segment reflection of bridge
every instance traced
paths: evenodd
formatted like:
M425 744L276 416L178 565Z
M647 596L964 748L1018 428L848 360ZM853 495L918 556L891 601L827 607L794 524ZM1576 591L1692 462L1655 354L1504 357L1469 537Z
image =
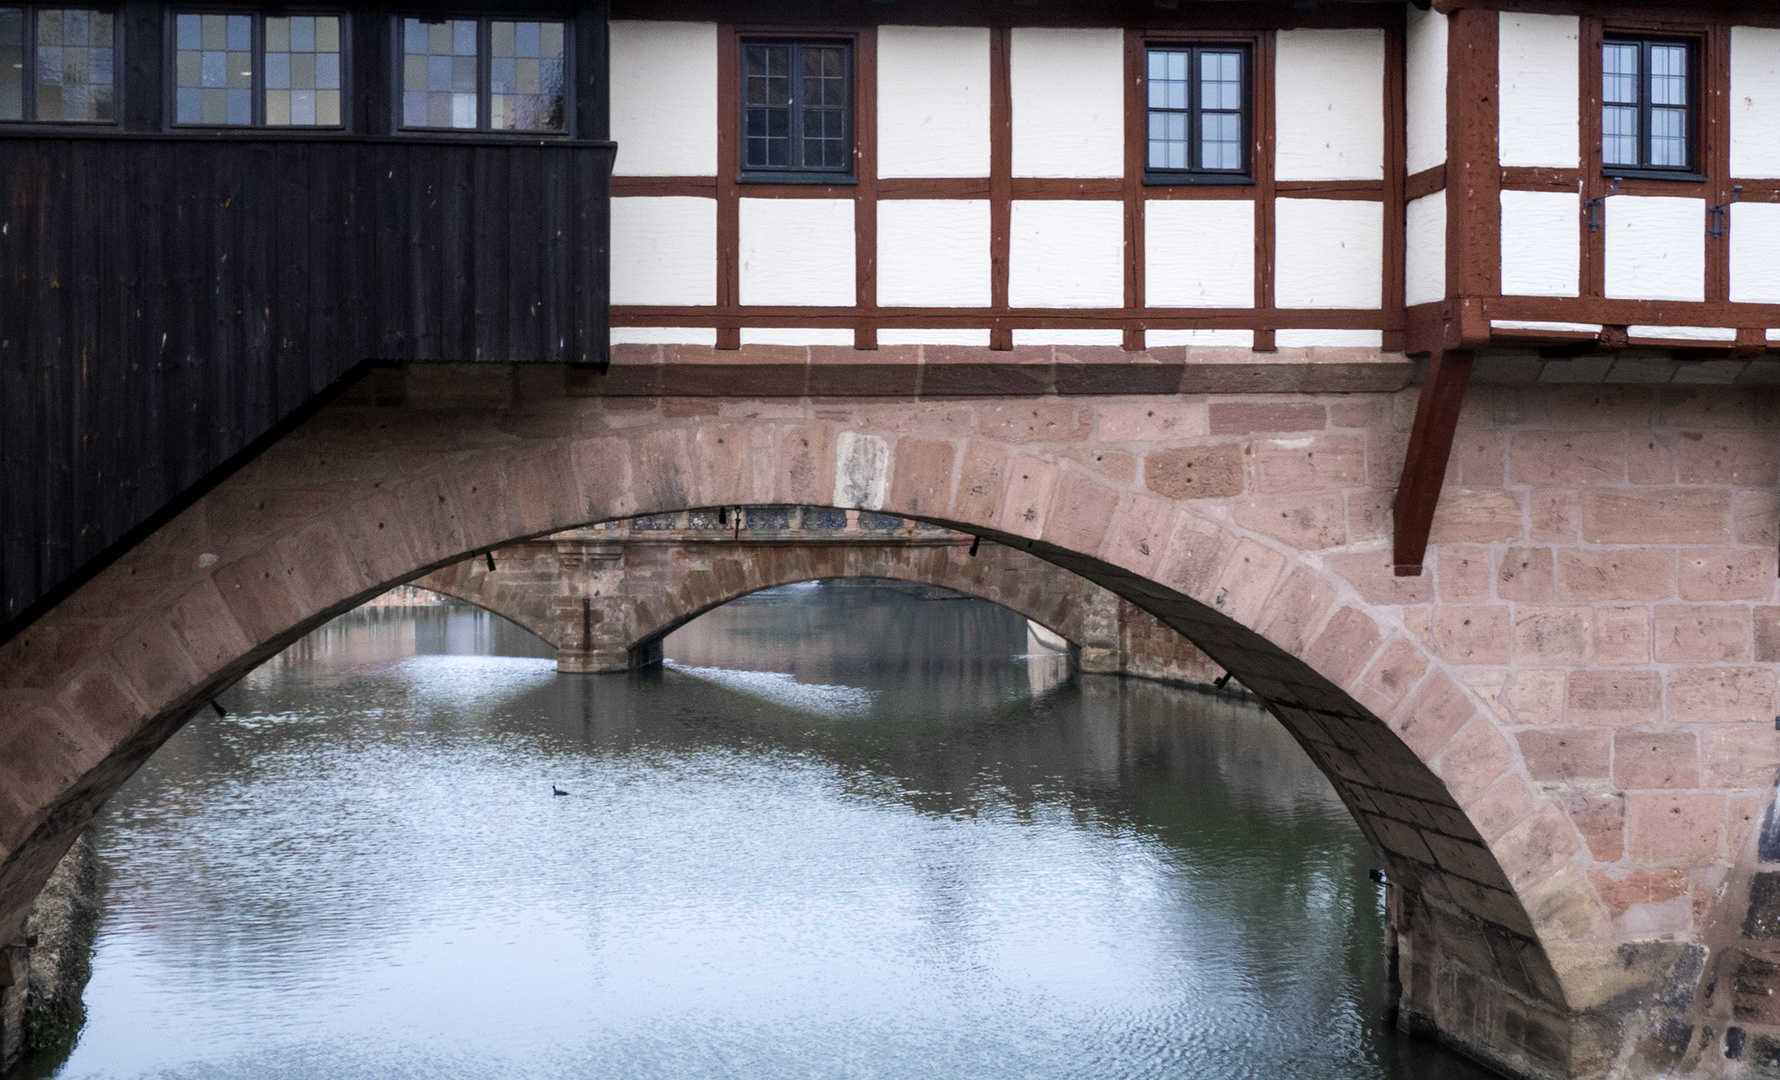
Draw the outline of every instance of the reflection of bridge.
M1002 604L1059 635L1077 651L1082 671L1117 672L1206 684L1222 673L1216 664L1150 614L1086 579L1013 547L891 515L802 506L751 506L664 514L592 526L512 545L429 574L415 584L468 601L514 620L557 648L560 671L618 671L658 660L662 638L692 618L730 600L773 586L825 579L872 577L924 584Z

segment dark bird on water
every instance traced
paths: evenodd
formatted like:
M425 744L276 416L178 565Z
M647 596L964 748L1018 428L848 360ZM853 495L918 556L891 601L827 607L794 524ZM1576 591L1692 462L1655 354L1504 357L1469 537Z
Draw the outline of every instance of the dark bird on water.
M553 796L566 796L570 794L569 792L559 789L553 783L552 788Z

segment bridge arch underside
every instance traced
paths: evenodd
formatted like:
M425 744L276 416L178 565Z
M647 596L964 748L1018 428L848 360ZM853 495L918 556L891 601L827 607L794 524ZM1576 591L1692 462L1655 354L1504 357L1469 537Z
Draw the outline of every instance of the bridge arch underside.
M1160 497L1072 464L1040 435L948 435L946 408L934 405L933 429L908 435L909 407L894 402L780 406L722 419L652 401L572 397L554 389L493 406L430 408L385 404L401 394L350 394L263 453L0 650L0 932L9 932L68 846L100 806L199 706L309 630L388 588L488 551L596 522L707 507L776 503L875 509L979 535L1058 566L1123 598L1180 632L1261 698L1329 778L1387 864L1403 1016L1511 1071L1526 1076L1602 1076L1623 1047L1662 1028L1652 1002L1685 1009L1696 975L1681 944L1630 945L1610 937L1601 905L1572 861L1581 844L1569 817L1535 787L1490 712L1418 640L1359 599L1352 586L1294 550L1258 537L1192 502Z
M1090 641L1105 649L1108 638L1116 636L1117 598L1082 577L1017 548L991 543L972 552L967 541L945 532L909 540L827 539L673 543L618 543L607 560L589 559L587 549L601 544L543 540L508 546L493 553L493 570L486 560L470 559L419 578L415 584L502 615L537 634L559 651L559 668L570 671L620 671L660 659L661 641L676 629L722 605L763 590L812 581L869 578L924 585L999 604L1045 627L1078 649Z

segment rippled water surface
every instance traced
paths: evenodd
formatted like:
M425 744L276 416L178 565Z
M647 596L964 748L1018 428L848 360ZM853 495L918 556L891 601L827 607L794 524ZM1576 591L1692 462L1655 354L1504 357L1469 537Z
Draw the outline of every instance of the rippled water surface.
M106 883L86 1029L60 1076L220 1078L760 1077L1453 1078L1475 1074L1384 1026L1381 903L1364 841L1326 783L1271 717L1250 707L1133 680L1070 676L1060 657L1029 654L1025 620L980 601L922 599L888 587L851 584L778 589L720 609L670 638L666 669L634 676L557 676L546 646L499 619L464 608L352 614L317 632L225 694L230 716L195 718L107 806L96 826Z

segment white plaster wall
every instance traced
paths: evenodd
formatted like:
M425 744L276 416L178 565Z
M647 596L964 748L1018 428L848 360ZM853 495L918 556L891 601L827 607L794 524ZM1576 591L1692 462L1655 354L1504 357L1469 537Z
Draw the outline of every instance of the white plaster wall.
M1705 200L1674 197L1611 196L1605 202L1605 296L1612 298L1687 300L1704 300Z
M712 305L716 303L717 277L716 225L716 199L689 197L623 197L611 199L611 303L626 305Z
M1145 303L1152 307L1252 307L1254 303L1254 203L1246 200L1152 200L1145 203Z
M1377 308L1381 306L1383 262L1383 204L1371 201L1280 199L1275 202L1275 302L1279 308Z
M609 336L609 344L689 344L715 347L716 342L716 329L711 327L612 327Z
M1572 16L1530 14L1504 11L1499 14L1499 156L1502 165L1576 168L1579 162L1579 18Z
M855 345L855 331L850 328L756 328L744 327L739 330L740 344L781 345L792 346L825 345L849 347Z
M1501 213L1501 286L1503 295L1579 296L1581 238L1580 195L1569 192L1502 191L1500 195Z
M1184 345L1206 347L1230 347L1253 348L1253 330L1223 329L1188 329L1184 330L1146 330L1145 341L1146 348Z
M1412 174L1440 164L1446 159L1446 103L1448 28L1447 16L1433 10L1423 11L1410 6L1406 14L1406 168Z
M1732 175L1739 178L1780 178L1780 29L1740 27L1731 30L1730 91L1731 132L1730 163Z
M1327 347L1362 348L1382 348L1382 330L1286 329L1282 329L1275 332L1275 346L1281 348Z
M1012 173L1024 177L1114 177L1123 175L1123 31L1116 29L1056 29L1014 28L1010 40L1010 73L1012 116Z
M1011 206L1009 269L1009 304L1014 307L1124 307L1123 204L1111 201L1017 200Z
M1384 165L1384 32L1372 29L1280 31L1276 40L1276 178L1287 180L1381 179Z
M988 348L992 339L988 328L972 329L893 329L887 328L878 330L879 345L923 344L972 346Z
M743 199L739 200L740 303L744 305L851 306L856 303L854 201L836 199Z
M612 138L619 144L613 171L619 176L712 176L717 172L717 29L714 23L619 21L611 22L609 79Z
M990 32L985 28L940 28L880 26L877 37L878 99L878 174L883 177L976 177L990 174Z
M1736 203L1730 208L1730 268L1729 299L1734 302L1780 304L1780 203Z
M987 306L991 301L991 210L987 200L884 200L877 203L878 223L877 301L884 306Z
M1033 345L1121 346L1123 342L1122 330L1103 328L1085 328L1081 329L1014 329L1011 334L1013 345Z
M1405 305L1413 305L1441 300L1446 296L1446 194L1442 191L1410 201L1406 205L1405 284Z

